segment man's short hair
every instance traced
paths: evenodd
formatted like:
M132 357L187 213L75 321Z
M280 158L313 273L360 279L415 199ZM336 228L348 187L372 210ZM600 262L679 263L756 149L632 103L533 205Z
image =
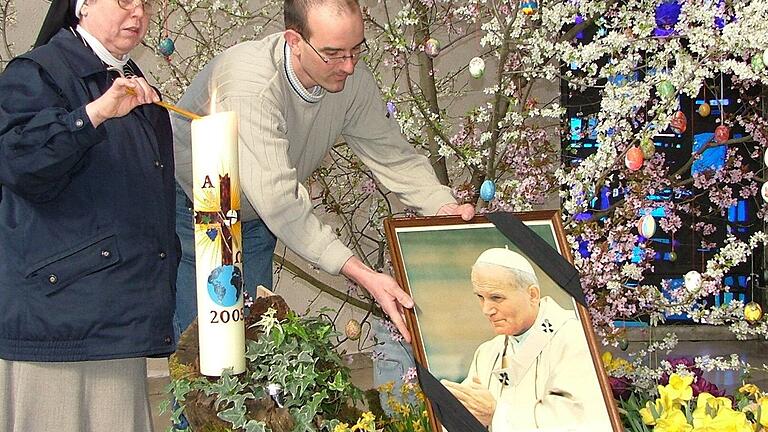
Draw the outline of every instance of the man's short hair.
M307 39L311 37L308 26L308 11L314 7L327 5L336 7L339 13L344 13L359 9L359 0L284 0L284 24L286 29L290 29L297 32Z

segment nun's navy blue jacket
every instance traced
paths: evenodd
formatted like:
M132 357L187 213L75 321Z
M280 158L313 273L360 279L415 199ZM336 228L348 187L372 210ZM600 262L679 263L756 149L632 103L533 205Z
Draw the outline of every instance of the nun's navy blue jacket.
M70 30L62 30L47 44L13 60L0 78L0 359L38 361L78 361L167 355L175 349L172 324L179 245L174 231L174 170L171 129L167 111L154 105L143 105L122 118L108 120L95 129L86 114L85 105L101 95L116 77Z

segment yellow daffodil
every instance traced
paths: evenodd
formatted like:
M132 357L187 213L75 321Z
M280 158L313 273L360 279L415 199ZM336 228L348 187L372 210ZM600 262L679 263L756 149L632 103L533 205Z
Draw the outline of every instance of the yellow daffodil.
M352 432L356 431L360 431L375 432L375 416L370 412L364 412L356 424L350 429Z
M732 403L730 399L722 397L715 397L709 393L703 392L705 393L700 393L697 399L696 406L692 414L693 419L706 417L707 416L711 418L716 416L720 410L726 408L731 409Z
M754 397L760 393L760 388L753 384L745 384L737 390L741 393L742 393L746 394L751 397Z
M693 392L691 386L694 376L681 376L677 374L672 374L669 379L669 383L665 386L658 386L659 393L664 405L669 407L681 405L686 401L692 400Z
M657 419L656 424L653 430L655 432L690 432L693 428L687 421L685 414L680 409L676 408L665 412L662 416Z
M758 402L755 414L756 420L757 423L764 427L768 427L768 398L762 397Z
M611 352L605 351L601 356L605 371L609 373L618 370L629 372L634 369L632 365L626 360L620 357L614 357Z
M337 424L334 429L333 432L349 432L349 425L346 423L339 423L341 424Z
M692 432L755 432L752 423L748 421L745 413L733 410L730 406L721 406L713 417L709 415L694 417L693 422L694 427Z
M654 402L648 401L645 407L639 410L640 415L643 422L647 425L655 425L657 421L666 411L662 404L662 400L658 399Z

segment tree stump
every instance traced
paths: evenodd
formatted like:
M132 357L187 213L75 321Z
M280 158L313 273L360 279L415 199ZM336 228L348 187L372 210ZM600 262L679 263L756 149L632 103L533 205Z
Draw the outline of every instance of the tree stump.
M184 414L188 421L192 432L220 432L232 430L231 424L218 418L217 413L227 408L222 406L217 410L215 406L216 395L207 396L200 391L191 391L186 396ZM169 366L171 379L189 379L202 378L216 382L217 377L206 377L200 374L199 359L199 347L198 324L196 319L181 335L177 350L169 359ZM269 396L256 400L251 400L246 403L248 410L247 418L262 421L274 432L290 432L294 426L294 421L287 409L278 407ZM284 319L290 310L282 297L273 294L273 296L257 298L245 320L245 334L246 340L258 340L260 333L254 326L261 318L264 313L271 308L276 310L275 318L279 320Z

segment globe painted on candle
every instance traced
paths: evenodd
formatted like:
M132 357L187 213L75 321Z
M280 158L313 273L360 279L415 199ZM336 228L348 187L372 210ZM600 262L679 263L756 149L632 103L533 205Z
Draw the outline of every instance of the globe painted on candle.
M214 269L208 277L208 282L207 286L210 299L216 304L223 307L230 307L237 304L242 294L243 283L241 270L237 267L232 265L224 265Z

